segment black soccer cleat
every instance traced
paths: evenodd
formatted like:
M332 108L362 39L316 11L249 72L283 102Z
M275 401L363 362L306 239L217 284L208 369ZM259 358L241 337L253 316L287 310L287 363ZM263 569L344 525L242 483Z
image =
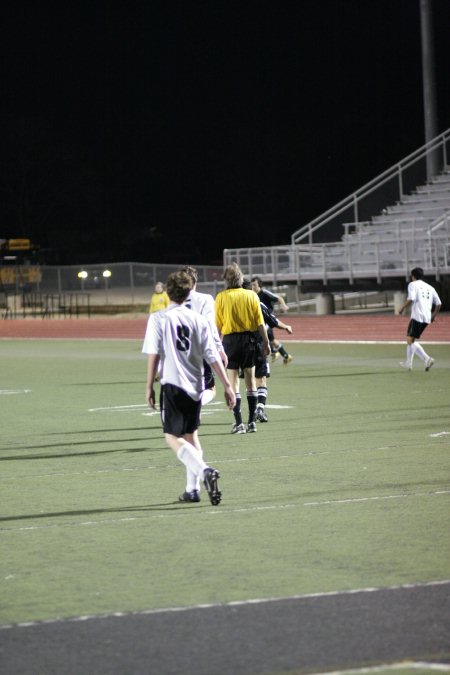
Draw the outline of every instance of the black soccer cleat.
M266 423L268 422L268 418L266 414L265 413L263 408L257 408L255 418L256 416L256 420L262 423Z
M219 504L221 500L221 492L218 488L218 480L220 476L219 472L213 468L206 468L204 471L204 485L209 497L211 503L214 507Z
M179 497L179 501L185 503L191 503L200 502L200 495L198 490L194 490L190 492L186 491L181 495Z

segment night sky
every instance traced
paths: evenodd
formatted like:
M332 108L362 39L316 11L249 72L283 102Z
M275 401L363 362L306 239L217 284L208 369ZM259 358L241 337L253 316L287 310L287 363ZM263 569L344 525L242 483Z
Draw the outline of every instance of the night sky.
M40 245L50 263L113 262L127 261L220 264L224 248L288 243L292 232L424 143L419 0L315 0L240 2L220 0L169 2L152 1L18 2L2 9L2 100L0 238L27 236ZM450 91L448 39L450 0L433 0L439 133L449 127Z

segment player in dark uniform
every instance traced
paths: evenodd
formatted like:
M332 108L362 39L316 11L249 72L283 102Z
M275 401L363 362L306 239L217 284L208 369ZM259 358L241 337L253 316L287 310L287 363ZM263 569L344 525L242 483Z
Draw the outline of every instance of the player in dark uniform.
M276 294L262 286L262 280L256 276L251 279L251 287L257 294L261 302L266 306L269 311L273 313L274 305L279 302L282 311L288 311L288 307L285 302L282 296ZM283 364L286 365L292 361L292 357L284 348L283 344L275 338L272 327L268 326L268 335L272 356L272 360L275 361L279 357L280 353L283 358Z
M257 391L257 405L255 419L260 422L268 422L268 418L265 412L268 391L267 386L267 380L270 376L270 366L263 350L263 344L259 334L256 334L257 342L255 361L255 376ZM280 320L275 315L264 303L260 302L260 306L267 332L276 327L285 330L288 334L292 334L292 330L291 326L284 323ZM251 284L248 280L244 279L243 284L243 288L250 288ZM244 377L243 372L240 372L240 379Z

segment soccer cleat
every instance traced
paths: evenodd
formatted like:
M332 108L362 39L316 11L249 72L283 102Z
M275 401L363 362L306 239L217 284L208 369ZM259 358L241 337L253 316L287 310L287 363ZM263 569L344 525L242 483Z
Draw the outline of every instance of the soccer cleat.
M272 352L271 355L272 362L275 362L280 356L280 354L277 350L276 352Z
M247 432L243 423L239 424L235 424L237 423L233 424L231 431L232 434L243 434Z
M283 363L284 365L288 365L293 359L292 355L287 354L289 355L288 356L283 358Z
M257 432L256 422L252 422L248 424L247 429L247 433L253 433Z
M409 371L413 370L412 369L412 364L407 362L400 362L399 366L400 365L403 368Z
M433 365L434 363L434 359L430 357L426 360L425 365L425 371L427 371L428 372Z
M209 497L211 503L214 507L219 504L221 500L221 492L218 488L218 480L220 476L219 472L215 469L211 468L206 468L204 471L204 485Z
M194 490L190 492L189 491L185 491L182 495L179 496L179 501L185 503L189 503L200 502L200 495L198 490Z
M268 418L266 414L265 413L263 408L258 407L256 411L256 420L262 423L268 422Z

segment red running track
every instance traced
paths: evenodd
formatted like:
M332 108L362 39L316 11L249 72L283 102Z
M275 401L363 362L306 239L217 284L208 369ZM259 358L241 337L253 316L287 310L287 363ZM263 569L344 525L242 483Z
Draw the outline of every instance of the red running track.
M283 316L284 320L292 326L294 332L290 338L282 330L283 340L322 341L365 341L369 340L382 341L404 341L409 318L390 314L365 314L357 315L307 316L291 315ZM41 338L92 339L143 339L147 320L145 316L141 318L123 318L107 317L48 319L37 318L0 320L0 338L20 338L37 339ZM440 313L433 324L427 327L423 342L450 342L450 313Z

